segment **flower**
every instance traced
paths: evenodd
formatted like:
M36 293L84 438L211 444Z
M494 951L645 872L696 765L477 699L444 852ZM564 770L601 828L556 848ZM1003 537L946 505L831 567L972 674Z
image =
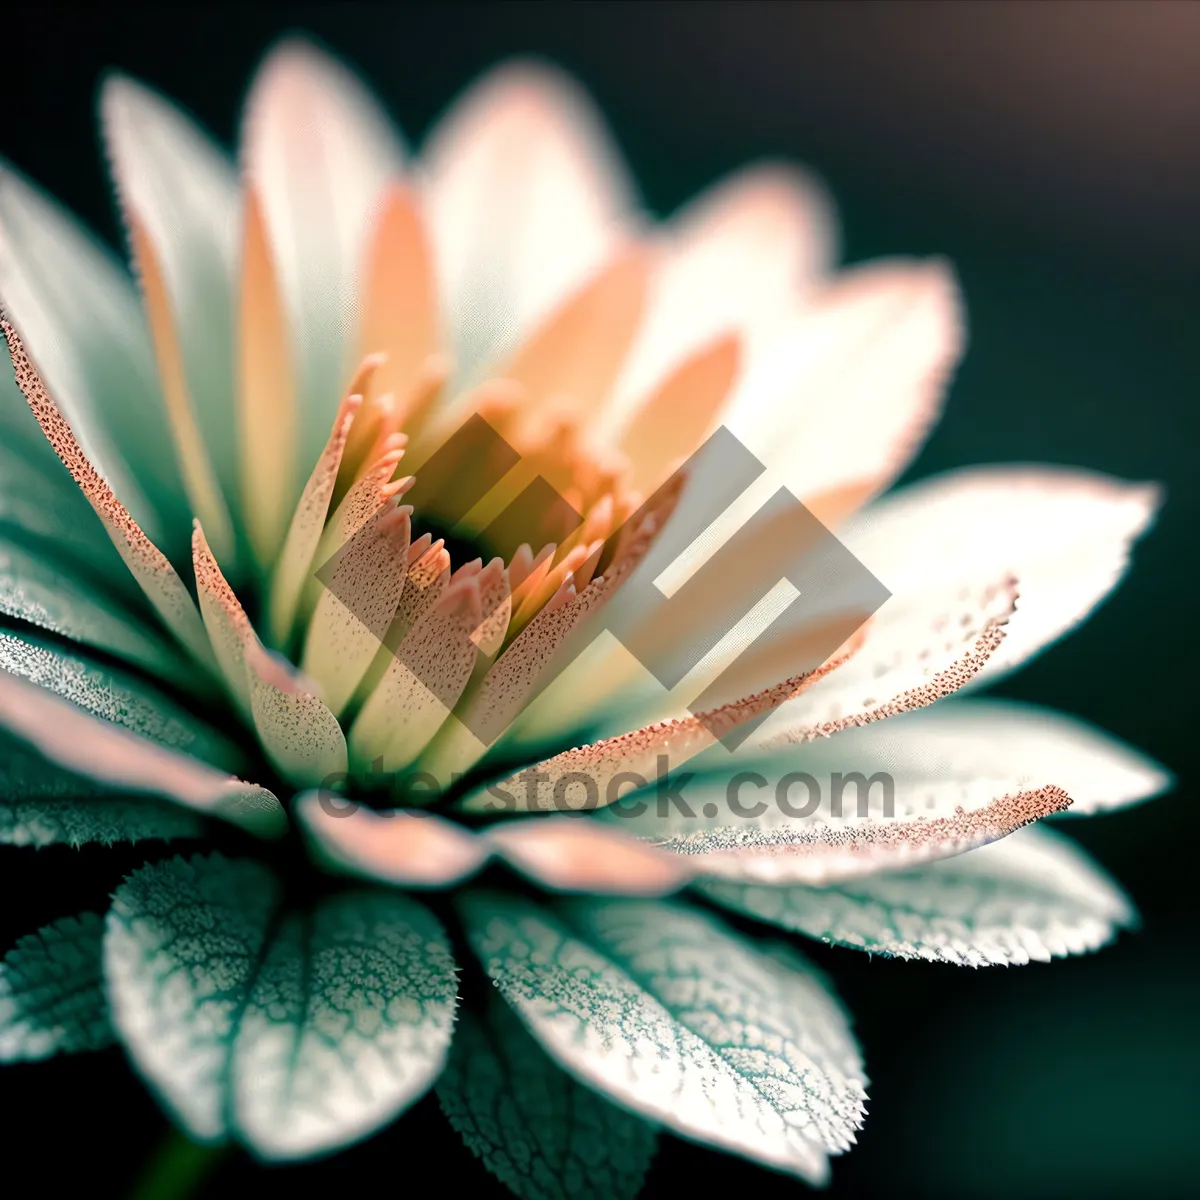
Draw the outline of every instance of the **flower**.
M114 76L101 97L105 134L139 287L52 202L8 170L0 181L0 297L17 386L5 392L0 503L0 718L6 750L0 840L16 845L214 838L223 849L155 857L116 888L109 913L66 918L22 940L0 967L0 1056L31 1059L120 1041L177 1124L197 1142L236 1141L264 1159L304 1159L378 1130L433 1085L464 1141L520 1196L585 1177L598 1195L635 1194L661 1127L819 1182L862 1123L866 1075L848 1020L828 985L794 948L733 931L722 910L853 948L977 966L1094 950L1134 920L1131 902L1076 847L1034 821L1131 804L1168 786L1160 767L1071 718L1017 704L943 698L1015 668L1083 619L1117 580L1157 504L1157 490L1067 469L998 466L957 472L885 496L933 422L962 341L956 286L944 263L892 261L831 275L833 224L820 187L783 166L746 170L659 227L645 217L598 120L570 82L543 67L504 66L459 100L414 161L358 81L314 49L289 41L268 57L248 102L241 177L189 118L137 84ZM796 626L769 570L800 519L789 495L805 502L808 559L841 565ZM705 544L687 551L695 513L720 501ZM634 581L674 563L675 585L648 592ZM326 873L295 870L295 834ZM707 455L717 428L737 460Z

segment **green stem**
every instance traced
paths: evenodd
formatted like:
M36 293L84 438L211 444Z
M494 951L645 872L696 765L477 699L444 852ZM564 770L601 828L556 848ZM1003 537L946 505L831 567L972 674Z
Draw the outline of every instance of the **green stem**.
M192 1141L170 1126L165 1136L147 1163L129 1195L129 1200L185 1200L194 1195L225 1152L226 1147L203 1145Z

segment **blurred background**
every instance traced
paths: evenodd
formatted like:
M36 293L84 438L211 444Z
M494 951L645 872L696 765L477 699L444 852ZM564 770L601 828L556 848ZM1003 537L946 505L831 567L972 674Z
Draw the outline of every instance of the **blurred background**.
M945 253L956 263L966 293L971 341L943 420L909 477L965 463L1051 461L1166 483L1168 504L1119 592L1080 630L1002 686L1003 693L1076 712L1155 755L1177 775L1177 790L1147 807L1073 824L1069 830L1125 884L1142 912L1144 929L1095 956L980 973L816 948L855 1017L872 1080L870 1114L858 1148L834 1164L833 1194L1102 1196L1194 1194L1200 1180L1200 1031L1197 768L1195 623L1200 415L1200 5L1182 2L657 3L453 5L9 6L0 20L4 47L2 154L116 242L117 232L95 131L94 97L101 70L115 65L173 96L229 143L246 83L263 51L282 31L306 29L361 70L414 141L458 89L495 60L516 52L548 56L578 75L603 107L651 208L665 215L715 177L762 156L802 160L827 179L839 203L847 261L888 253ZM0 1072L0 1108L11 1165L37 1171L39 1190L72 1184L85 1168L91 1195L126 1191L165 1132L164 1120L115 1052ZM465 1152L429 1098L399 1125L352 1152L314 1167L264 1172L233 1155L219 1164L201 1195L228 1195L272 1185L508 1194ZM0 923L6 945L49 919L97 906L139 853L41 850L33 871L0 854ZM700 1184L713 1195L748 1187L761 1197L795 1193L797 1183L666 1137L644 1194L661 1197Z

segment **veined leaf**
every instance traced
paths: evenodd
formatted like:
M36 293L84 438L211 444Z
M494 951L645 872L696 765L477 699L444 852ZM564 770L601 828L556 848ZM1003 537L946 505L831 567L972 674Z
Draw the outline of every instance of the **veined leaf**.
M279 882L260 863L212 856L158 863L135 872L115 894L105 937L105 962L115 1025L135 1062L187 1133L198 1141L221 1142L234 1137L263 1159L298 1159L338 1148L387 1122L428 1088L446 1060L455 1005L456 981L448 944L436 920L423 907L397 893L358 891L326 898L311 911L286 911Z
M819 1183L828 1177L827 1153L847 1150L862 1119L865 1092L860 1056L843 1011L815 973L797 955L764 953L702 914L659 902L575 900L549 910L513 897L469 893L462 903L469 937L486 970L543 1048L575 1075L622 1104L685 1135L750 1157Z
M754 886L721 881L699 885L707 896L745 915L834 943L908 959L919 958L970 966L1020 964L1095 950L1135 920L1132 906L1122 893L1071 841L1043 827L1020 830L997 842L913 871L875 875L822 889Z
M523 1200L631 1200L638 1194L655 1150L656 1134L652 1125L612 1104L565 1073L545 1054L507 1004L493 996L481 1017L465 1010L460 1014L447 1067L437 1083L437 1094L447 1118L487 1168Z
M20 940L0 964L0 1061L35 1060L58 1054L101 1049L113 1042L101 970L102 918L88 911L76 917L61 919Z

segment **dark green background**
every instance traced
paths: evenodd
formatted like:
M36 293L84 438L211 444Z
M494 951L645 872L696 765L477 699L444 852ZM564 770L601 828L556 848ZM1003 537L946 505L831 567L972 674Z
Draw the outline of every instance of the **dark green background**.
M839 200L848 260L884 253L945 253L958 265L967 298L971 344L944 419L911 476L975 461L1051 461L1166 482L1168 504L1123 587L1087 626L1003 686L1004 693L1078 712L1153 753L1178 775L1175 793L1148 806L1070 828L1129 887L1145 927L1094 957L985 972L868 959L851 951L814 950L855 1014L873 1082L870 1118L856 1150L835 1165L833 1192L886 1194L1161 1195L1195 1192L1200 1175L1197 846L1194 630L1200 322L1200 5L1161 3L658 4L407 8L363 5L8 10L0 20L4 115L0 152L115 239L92 117L101 69L114 64L171 93L228 141L247 78L274 35L306 28L360 67L413 138L472 75L510 52L539 52L575 71L602 103L652 208L665 214L714 177L762 154L804 160L826 177ZM99 1195L128 1186L165 1126L114 1051L0 1074L7 1186L20 1165L49 1190L84 1178ZM404 1122L358 1150L307 1170L320 1186L409 1195L499 1191L425 1100ZM142 856L124 852L0 852L0 925L7 941L51 918L103 903L105 891ZM666 1138L646 1193L662 1197L685 1187L780 1196L798 1184ZM226 1160L208 1194L302 1184L294 1169L265 1180L246 1160Z

